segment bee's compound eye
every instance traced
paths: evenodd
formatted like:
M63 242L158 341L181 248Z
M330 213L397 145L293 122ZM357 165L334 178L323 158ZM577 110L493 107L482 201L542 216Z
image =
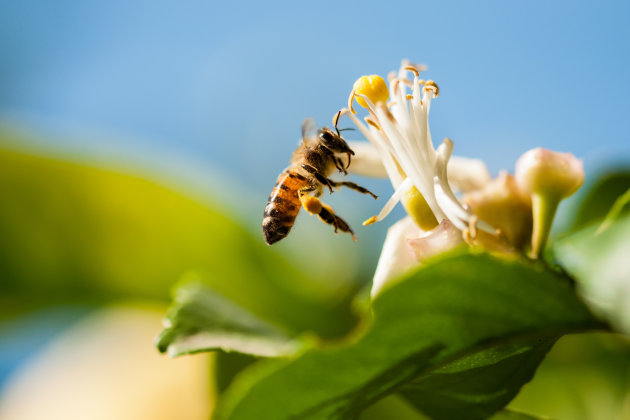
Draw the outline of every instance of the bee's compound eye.
M334 140L333 136L330 132L326 131L322 131L320 134L320 138L326 142L330 142Z

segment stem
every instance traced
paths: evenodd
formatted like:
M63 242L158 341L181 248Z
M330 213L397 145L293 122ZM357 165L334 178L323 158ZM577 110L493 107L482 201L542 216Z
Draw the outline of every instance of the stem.
M531 245L530 258L539 259L546 245L556 211L558 207L560 200L554 196L537 194L532 194L533 225L533 229Z

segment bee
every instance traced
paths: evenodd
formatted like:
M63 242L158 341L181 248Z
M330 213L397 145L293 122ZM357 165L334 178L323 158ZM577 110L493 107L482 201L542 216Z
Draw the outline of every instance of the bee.
M333 212L332 208L322 203L319 199L326 187L332 195L334 188L344 186L364 194L368 194L377 199L378 197L367 189L352 182L331 180L329 176L336 171L346 175L354 152L342 137L337 127L338 113L335 119L335 131L325 126L316 131L313 119L306 119L302 125L302 141L293 154L289 165L279 176L266 204L262 224L262 230L267 244L271 245L287 236L301 207L311 214L317 215L321 221L334 227L335 234L339 231L350 233L356 242L356 236L347 223ZM339 154L348 156L345 166Z

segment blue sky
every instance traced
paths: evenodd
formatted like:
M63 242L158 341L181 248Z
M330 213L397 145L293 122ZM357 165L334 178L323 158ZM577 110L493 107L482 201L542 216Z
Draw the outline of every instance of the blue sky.
M299 137L301 121L310 116L327 125L336 110L345 105L352 84L361 74L386 74L406 58L429 65L427 76L440 85L441 96L432 103L430 120L434 141L448 136L455 141L455 154L484 158L493 172L512 168L520 153L537 146L572 152L585 160L587 173L607 163L630 162L630 136L627 129L630 91L630 2L533 1L417 2L297 2L277 3L244 1L230 5L226 2L176 1L0 0L0 125L30 132L47 148L112 161L149 161L157 174L165 168L181 172L193 166L206 174L226 173L214 183L232 182L251 191L250 201L261 203L251 212L260 215L276 176L284 167ZM21 347L10 347L0 372L0 381L14 359L25 355ZM385 227L397 219L392 219L360 235L383 235ZM392 191L385 182L370 188L386 197ZM367 215L377 212L382 204L369 204ZM330 232L318 225L315 231L330 238ZM368 206L349 193L354 206ZM24 336L25 348L35 336ZM372 242L374 257L380 242ZM347 220L360 220L357 214Z
M361 74L386 74L406 58L429 65L427 77L436 80L442 91L432 106L431 125L434 139L452 137L457 154L484 158L494 172L502 168L511 169L519 154L536 145L577 154L591 168L612 161L629 161L630 143L626 123L630 85L627 76L630 53L630 8L627 2L395 2L330 2L292 3L171 1L42 1L2 2L0 17L0 121L36 132L50 145L98 155L105 147L121 155L152 155L215 168L265 195L276 174L283 168L299 136L301 120L310 116L327 125L336 110L344 105L353 82Z

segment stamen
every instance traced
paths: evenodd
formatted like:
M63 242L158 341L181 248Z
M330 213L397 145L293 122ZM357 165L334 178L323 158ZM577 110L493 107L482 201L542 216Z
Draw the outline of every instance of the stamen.
M454 209L456 209L457 216L467 221L469 220L470 214L462 207L448 183L447 170L447 165L451 155L454 146L452 140L445 138L437 150L435 181L439 186L447 198L455 204Z
M469 224L475 215L471 214L468 210L464 208L456 197L448 182L447 169L447 165L453 150L453 141L446 137L437 150L436 171L434 182L435 186L436 196L441 207L445 210L450 210L453 214L447 215L451 221L455 224L461 223L458 219ZM496 235L497 231L489 224L481 220L475 220L475 226L492 235ZM465 225L459 229L464 231Z
M399 126L385 107L382 105L377 107L376 112L378 121L383 126L383 131L389 137L390 143L394 150L393 154L399 162L402 169L408 177L412 179L413 183L425 199L437 219L440 220L445 217L436 200L434 195L432 179L433 173L432 169L424 168L420 167L417 163L418 156L416 156L409 141L407 141L400 131Z
M411 94L407 94L405 98L407 98L405 99L409 101L413 100L414 96Z
M387 202L377 216L373 216L362 223L365 226L370 225L374 223L382 221L393 209L400 200L402 195L413 186L410 178L405 178L403 182L401 183Z
M394 157L395 155L391 143L387 139L383 131L379 129L378 131L370 130L354 115L347 109L341 109L341 115L347 115L371 144L374 145L381 155L385 168L392 183L395 188L402 180L398 164Z
M392 95L396 95L397 92L399 87L400 79L396 78L391 82L391 85Z
M466 242L471 243L476 239L477 235L477 224L478 220L477 216L473 215L470 220L469 223L468 227L463 231L463 235Z
M385 106L379 106L379 108L385 117L393 123L397 122L390 110Z
M370 118L369 117L365 117L364 119L366 122L368 124L372 126L378 130L381 131L381 127L374 121Z
M428 67L424 64L421 64L413 63L408 60L402 60L401 65L401 66L404 70L408 67L412 67L416 69L419 72L423 72L427 71Z
M355 94L354 88L350 94L348 101L348 107L350 111L352 114L356 114L356 112L353 108L353 105Z
M439 88L436 83L432 80L429 80L424 83L424 90L433 90L433 98L437 98L439 94Z
M409 65L403 67L403 71L404 70L412 72L417 78L419 76L419 72L417 68L413 66Z
M359 97L363 99L366 102L368 111L372 114L375 114L375 106L367 95L356 93L353 92L353 97ZM380 102L378 103L382 104L384 103Z

